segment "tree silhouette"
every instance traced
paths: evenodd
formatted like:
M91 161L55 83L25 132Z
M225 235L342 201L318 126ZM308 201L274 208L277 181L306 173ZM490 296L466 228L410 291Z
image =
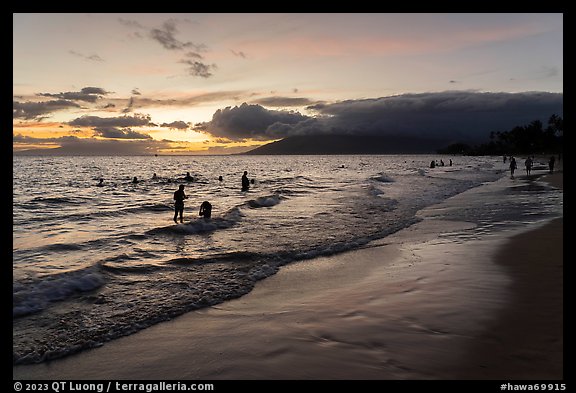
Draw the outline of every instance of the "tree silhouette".
M464 144L458 143L448 146L447 148L438 150L438 153L445 154L490 155L517 154L535 154L554 153L562 151L563 137L563 118L554 113L549 119L546 129L540 120L534 120L530 124L523 126L516 126L508 131L493 131L489 133L489 142L473 147Z

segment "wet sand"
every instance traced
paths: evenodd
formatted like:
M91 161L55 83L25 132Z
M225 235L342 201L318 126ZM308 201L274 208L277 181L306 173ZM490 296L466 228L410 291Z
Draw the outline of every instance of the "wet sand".
M527 232L511 232L505 238L493 236L476 239L461 238L456 235L472 224L428 219L362 249L284 266L279 273L258 283L253 291L245 296L208 309L192 312L88 351L44 364L13 367L13 379L129 379L134 380L311 379L449 380L453 379L540 380L559 380L563 378L563 219L559 218ZM562 186L562 173L543 177L558 188Z

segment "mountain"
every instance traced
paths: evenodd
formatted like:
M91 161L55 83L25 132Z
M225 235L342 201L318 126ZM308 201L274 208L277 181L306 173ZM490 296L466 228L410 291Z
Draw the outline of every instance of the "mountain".
M246 155L320 155L343 154L420 154L435 153L437 149L447 146L451 141L437 139L417 137L384 136L322 135L304 135L288 137L279 141L270 143L244 153Z

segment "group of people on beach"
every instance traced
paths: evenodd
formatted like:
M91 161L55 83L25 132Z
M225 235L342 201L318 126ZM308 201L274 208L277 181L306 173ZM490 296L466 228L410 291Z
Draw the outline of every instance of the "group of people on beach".
M174 197L175 202L174 209L174 215L173 219L175 223L178 223L178 217L181 223L183 223L184 200L189 198L184 192L185 185L180 183L178 190L174 192ZM208 201L204 201L200 206L199 215L206 219L211 219L212 204ZM247 191L250 187L250 181L247 176L248 172L244 171L241 181L241 191ZM219 176L219 181L223 180L222 176ZM187 173L187 177L191 177L188 171ZM254 182L252 178L252 185Z
M178 217L182 224L183 220L184 200L189 198L184 192L185 185L180 183L178 190L174 192L173 198L175 202L174 209L174 222L178 223ZM212 206L210 202L204 201L200 206L199 215L209 220L211 217ZM244 171L241 180L241 191L248 191L250 187L250 184L254 184L254 179L247 179L248 172ZM187 172L185 177L180 179L188 182L192 182L195 180L193 176L191 176L190 172ZM100 177L97 186L101 187L104 186L104 179ZM140 182L136 176L131 181L132 184L136 184ZM158 179L157 173L153 173L152 179ZM223 181L223 177L219 175L218 179L221 183Z
M174 217L173 219L175 223L179 223L177 220L179 216L180 223L183 223L184 199L189 199L184 190L185 186L182 184L180 184L178 190L174 192L174 198L175 202L174 211ZM200 206L199 215L204 217L204 219L210 219L211 217L212 206L210 202L204 201Z
M525 164L526 175L529 176L531 175L531 172L534 165L534 156L529 156L525 159L524 166ZM514 173L517 167L516 159L512 156L510 156L509 161L510 161L509 166L511 177L514 178ZM555 160L556 160L553 154L548 161L549 173L553 173L555 164ZM506 163L508 156L503 156L503 162Z

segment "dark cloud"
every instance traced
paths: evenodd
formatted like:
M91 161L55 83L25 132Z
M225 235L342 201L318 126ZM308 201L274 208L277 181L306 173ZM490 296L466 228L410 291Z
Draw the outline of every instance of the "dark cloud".
M132 116L125 116L105 118L97 116L85 116L72 120L68 124L72 126L85 127L119 127L121 128L139 126L145 126L154 125L151 121L150 115L135 114Z
M102 88L94 87L86 87L81 89L81 93L86 94L105 95L109 94L111 93Z
M77 52L73 50L70 50L69 53L75 56L82 58L86 60L93 61L102 62L104 61L100 56L96 54L90 55L85 55L81 53Z
M320 103L306 107L318 114L313 117L294 112L268 110L258 105L246 105L218 110L211 121L197 125L197 129L217 136L238 140L251 138L263 140L280 138L293 135L328 134L381 135L429 137L470 142L485 141L491 131L505 131L517 125L523 125L535 120L546 122L552 113L563 116L563 93L532 92L516 93L484 93L465 91L448 91L433 93L409 94L371 99L349 100L330 104Z
M242 140L250 138L262 140L277 139L287 135L281 135L281 126L285 124L293 126L302 121L306 120L307 117L296 112L268 110L259 105L251 105L244 103L240 106L230 107L215 111L211 122L200 123L195 125L196 130L209 133L215 136L220 137L228 138L232 140Z
M252 101L254 103L270 107L280 107L303 106L308 106L313 104L313 102L307 98L301 97L286 97L275 96L269 97L262 98Z
M178 62L182 63L187 64L188 68L187 70L190 75L194 76L198 76L204 78L209 78L214 74L210 71L217 68L216 64L211 64L211 65L201 62L184 59Z
M83 101L93 103L104 96L110 93L101 88L93 87L86 87L77 92L63 92L54 94L52 93L38 93L37 96L49 97L77 101Z
M146 134L137 132L132 130L128 128L122 129L115 127L96 127L92 130L96 133L94 134L105 138L116 139L151 139L151 136Z
M13 118L19 118L29 120L34 119L38 120L47 116L42 116L53 112L73 108L80 108L78 104L68 100L61 99L57 100L42 102L23 102L13 101Z
M185 130L189 128L189 124L183 121L173 121L175 122L167 123L163 123L159 126L163 127L167 127L173 129Z
M520 93L483 93L464 91L447 91L435 93L410 94L372 99L349 101L326 105L318 110L319 114L326 116L324 125L344 133L372 135L402 135L451 138L474 141L483 140L490 131L505 130L515 126L525 124L537 119L546 121L551 114L563 114L563 95L556 93L530 92Z
M177 21L174 19L170 19L165 21L160 29L154 28L149 31L150 37L162 45L165 49L172 50L176 50L193 49L197 52L202 52L208 50L205 44L197 44L190 42L183 42L177 39L174 35L178 33L177 26Z

